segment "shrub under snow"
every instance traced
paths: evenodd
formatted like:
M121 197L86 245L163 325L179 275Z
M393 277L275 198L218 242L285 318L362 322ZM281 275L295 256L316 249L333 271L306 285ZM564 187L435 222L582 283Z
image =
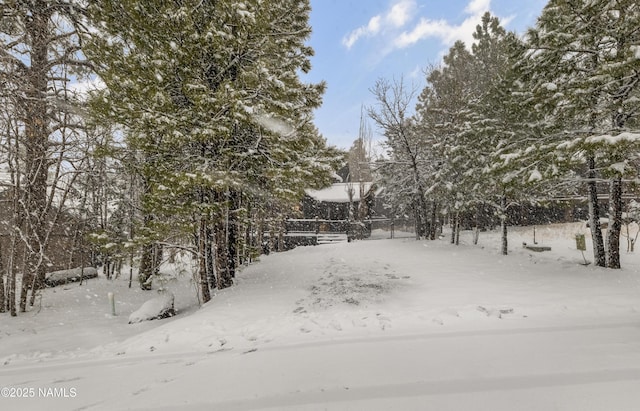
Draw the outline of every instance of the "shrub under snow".
M145 321L165 318L170 317L175 315L174 302L174 295L171 293L163 293L162 295L147 301L137 310L132 313L129 317L129 324Z

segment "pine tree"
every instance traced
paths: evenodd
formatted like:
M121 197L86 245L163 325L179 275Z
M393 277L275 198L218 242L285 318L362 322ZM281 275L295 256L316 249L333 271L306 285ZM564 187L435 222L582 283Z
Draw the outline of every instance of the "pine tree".
M99 24L99 33L91 39L89 54L100 64L99 74L108 88L96 101L96 112L126 126L129 146L140 153L143 161L139 168L146 188L143 199L145 217L143 249L162 238L166 220L198 235L199 276L203 302L209 299L209 287L207 230L214 226L219 270L230 273L217 280L218 285L227 286L232 280L234 251L239 212L235 199L242 193L266 192L276 197L293 198L302 194L305 185L327 184L334 159L312 123L311 110L320 104L324 84L311 85L300 82L299 71L309 71L311 50L304 42L311 32L308 23L309 3L291 0L269 4L256 0L239 3L232 1L183 1L179 7L168 1L113 1L96 2L90 6L92 16Z
M474 187L475 201L484 204L491 204L500 218L502 229L502 254L508 254L507 227L507 212L510 205L536 202L536 188L540 183L541 169L546 172L544 159L528 155L525 161L520 161L520 154L537 152L533 143L540 134L539 126L526 100L522 100L520 91L523 79L518 64L525 50L515 33L507 32L496 17L486 13L476 29L472 51L474 61L476 97L470 101L469 128L461 137L462 144L469 152L465 175L469 180L468 184Z
M425 165L431 183L429 193L434 198L433 203L432 222L437 203L442 203L452 219L452 243L457 243L460 214L466 210L472 202L469 189L466 185L469 176L465 175L469 159L473 157L466 150L461 138L468 129L468 120L470 104L477 94L475 80L476 74L473 69L473 57L462 42L458 40L444 57L442 65L431 69L427 76L427 85L418 98L416 121L423 146L430 147L429 161Z
M628 0L612 1L604 0L552 0L544 9L534 29L529 32L528 43L532 51L528 61L532 71L533 91L538 101L538 108L545 111L551 120L562 125L564 132L555 135L556 147L562 152L561 156L581 159L588 164L587 181L590 204L590 218L596 265L619 268L619 229L621 221L621 182L626 169L619 166L627 161L624 153L635 143L637 134L627 134L638 115L638 92L637 50L639 39L637 28L640 21L640 9L636 1ZM611 227L608 231L608 248L606 261L600 227L596 183L596 168L605 169L612 186L610 202ZM596 160L602 164L597 168Z

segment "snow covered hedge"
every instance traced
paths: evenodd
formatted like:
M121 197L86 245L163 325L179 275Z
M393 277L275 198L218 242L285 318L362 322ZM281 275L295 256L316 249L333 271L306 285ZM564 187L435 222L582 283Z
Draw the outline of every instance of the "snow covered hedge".
M82 268L78 267L73 269L57 271L47 274L45 280L45 284L50 287L52 287L63 284L80 281L81 279L85 279L96 278L98 275L97 269L93 267L86 267Z
M147 301L137 310L132 313L129 317L129 324L145 321L165 318L170 317L175 315L174 302L174 295L171 293L165 293L157 297Z

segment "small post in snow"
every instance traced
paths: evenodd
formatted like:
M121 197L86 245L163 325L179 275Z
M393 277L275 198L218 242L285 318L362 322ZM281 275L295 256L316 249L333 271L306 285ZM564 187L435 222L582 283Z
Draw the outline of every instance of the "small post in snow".
M112 316L116 316L115 305L115 300L114 293L112 292L108 292L108 298L111 309L111 314Z

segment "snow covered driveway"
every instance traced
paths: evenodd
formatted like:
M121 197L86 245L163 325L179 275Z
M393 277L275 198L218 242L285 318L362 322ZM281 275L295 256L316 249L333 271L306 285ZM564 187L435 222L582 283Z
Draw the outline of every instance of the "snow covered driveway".
M236 287L219 292L209 304L194 313L163 322L128 339L71 354L59 353L46 361L14 359L0 368L0 386L34 390L34 398L0 398L1 409L94 410L142 409L291 410L551 410L637 410L640 403L640 276L634 254L625 255L625 270L613 271L575 264L581 258L560 233L548 239L554 251L540 255L515 248L509 257L497 255L492 238L481 239L485 247L451 246L444 241L382 240L302 248L265 257L242 273Z

